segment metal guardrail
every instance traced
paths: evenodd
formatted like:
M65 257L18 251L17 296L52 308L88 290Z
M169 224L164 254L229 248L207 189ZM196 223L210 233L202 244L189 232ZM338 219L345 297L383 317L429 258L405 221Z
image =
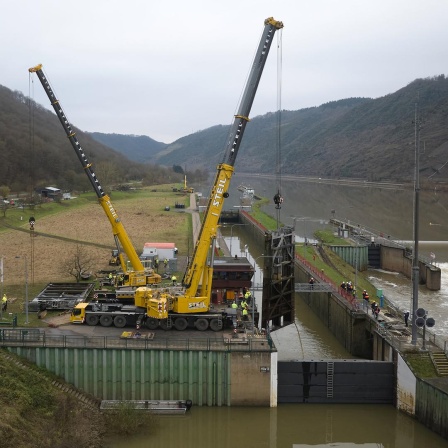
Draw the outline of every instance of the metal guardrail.
M295 292L334 292L336 288L332 285L327 283L317 283L317 282L313 284L312 285L307 283L295 283Z
M204 338L178 338L180 339L158 337L154 339L121 338L106 336L97 336L93 337L65 335L47 335L44 331L34 330L14 329L16 330L0 330L0 346L54 347L63 348L137 349L156 350L214 351L240 352L267 351L276 351L275 347L270 344L267 336L251 336L244 339L240 337L236 338L229 337L220 339Z
M2 343L7 341L12 342L27 342L31 341L35 342L40 340L42 331L38 329L20 329L12 328L10 329L0 329L0 340Z
M375 242L379 243L385 246L393 247L403 249L409 252L408 254L412 259L412 249L413 243L396 238L391 235L387 235L382 231L348 220L333 219L329 221L336 225L339 223L347 225L350 231L351 237L359 242L364 242L368 244L371 242L371 237L375 237ZM437 266L435 259L419 254L419 261L420 261L428 265L432 265Z
M348 306L353 310L356 311L360 309L358 300L350 293L339 288L333 282L328 276L326 276L323 270L319 270L313 265L300 255L296 253L295 256L295 262L299 263L307 270L309 274L313 276L316 281L313 285L315 288L318 285L329 285L327 286L319 286L322 288L329 288L322 291L323 292L332 292L336 298L338 300ZM311 292L311 288L306 291ZM312 291L317 292L316 289ZM301 285L300 283L295 285Z

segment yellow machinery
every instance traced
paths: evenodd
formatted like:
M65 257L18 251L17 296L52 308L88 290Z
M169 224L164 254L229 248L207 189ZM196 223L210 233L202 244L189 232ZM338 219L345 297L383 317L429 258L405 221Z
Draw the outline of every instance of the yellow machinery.
M185 174L184 177L184 186L182 190L183 193L194 193L194 188L192 187L188 187L187 184L187 179Z
M164 328L176 327L179 331L193 325L200 330L204 330L209 327L216 331L222 328L223 320L218 313L213 313L210 309L214 253L218 224L225 198L227 198L230 181L234 171L234 165L256 92L275 32L283 27L283 23L269 17L265 22L264 30L253 63L237 114L231 127L223 161L217 168L217 174L212 187L199 236L195 246L194 252L182 281L183 290L179 291L164 292L149 291L139 288L136 292L136 304L147 307L147 316L146 325L150 328L156 328L159 324Z
M91 163L89 163L85 154L75 135L73 130L42 69L41 64L29 69L29 73L36 73L46 93L55 112L58 117L77 156L80 161L87 176L98 198L99 202L111 224L114 237L117 248L119 262L125 275L124 285L134 287L145 286L149 284L153 284L160 283L162 277L151 270L146 271L114 207L111 202L110 198L103 190L96 176ZM126 263L123 255L123 251L127 256L132 266L133 271L127 271Z
M134 324L139 328L142 324L151 329L158 328L184 330L190 326L202 331L209 328L217 332L228 322L232 323L232 318L226 306L222 308L211 304L211 295L214 253L219 219L222 211L225 198L229 197L228 190L236 159L250 111L275 32L283 27L283 23L268 17L265 22L262 35L237 114L231 127L227 144L224 154L223 162L218 165L216 176L212 188L199 235L194 251L183 278L181 287L157 288L141 287L136 289L133 307L114 303L104 303L78 304L72 312L71 321L75 323L85 322L89 325L99 324L106 326L113 324L118 327Z

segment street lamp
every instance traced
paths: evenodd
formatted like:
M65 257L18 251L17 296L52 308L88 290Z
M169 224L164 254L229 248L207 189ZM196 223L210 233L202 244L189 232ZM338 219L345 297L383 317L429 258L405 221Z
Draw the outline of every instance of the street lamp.
M3 288L4 284L3 265L4 258L3 255L0 259L0 282L1 286L0 295L0 301L3 297ZM2 301L0 308L0 316L2 320L3 318L3 303Z
M25 256L23 257L17 256L15 258L22 258L24 259L24 263L25 283L25 305L26 319L25 324L27 325L29 324L28 313L28 274L27 257Z

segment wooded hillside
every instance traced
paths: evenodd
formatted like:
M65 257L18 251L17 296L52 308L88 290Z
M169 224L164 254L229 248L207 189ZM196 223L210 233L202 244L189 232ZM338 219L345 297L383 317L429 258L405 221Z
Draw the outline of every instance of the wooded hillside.
M370 180L409 180L414 178L415 154L415 108L417 103L421 119L420 136L420 164L422 177L444 181L448 180L448 168L443 166L448 160L448 79L442 75L429 79L418 79L394 93L378 99L356 98L341 100L302 110L281 112L280 152L281 168L282 173L328 177L352 177ZM277 113L270 113L254 118L248 123L235 168L241 172L275 173L277 157ZM180 164L185 163L206 164L210 170L221 160L228 130L228 126L217 126L182 138L167 147L158 157L158 163L169 165L175 160Z
M316 107L292 111L274 112L252 118L247 126L236 164L236 171L276 174L278 160L282 173L326 177L354 177L373 181L384 180L408 181L413 179L415 163L415 110L418 103L420 133L420 164L422 180L446 182L448 177L448 78L441 76L416 80L394 93L377 99L361 98L342 99ZM57 118L54 114L36 103L29 107L29 99L0 85L0 185L5 184L13 191L43 185L57 185L60 189L83 190L90 188ZM229 130L229 126L217 125L181 138L168 145L144 136L76 132L90 163L95 163L97 174L105 189L109 185L143 178L147 185L182 181L183 167L188 170L188 182L193 183L196 176L204 176L204 170L214 172L217 164L221 162ZM276 133L280 122L280 134ZM281 151L277 153L279 140Z
M62 190L90 191L91 187L76 155L56 115L18 92L0 86L0 185L5 185L13 192L26 191L30 193L37 187L56 186ZM79 141L90 163L94 164L96 173L102 184L103 188L107 189L114 185L135 179L142 180L148 184L182 182L182 176L170 167L164 168L156 167L148 163L144 164L133 162L118 152L98 142L88 135L74 127Z

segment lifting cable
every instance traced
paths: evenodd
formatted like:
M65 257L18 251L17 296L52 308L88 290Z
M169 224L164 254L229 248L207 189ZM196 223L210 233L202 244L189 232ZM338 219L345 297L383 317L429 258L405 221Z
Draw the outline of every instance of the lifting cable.
M282 30L280 29L277 35L277 105L276 142L276 181L277 191L273 199L275 204L276 212L277 230L280 226L280 212L283 199L281 192L282 187L281 182L281 117L282 71Z
M34 165L35 143L35 110L34 89L34 84L32 74L29 72L29 90L28 94L29 114L29 168L28 179L26 187L26 191L29 196L26 202L34 203L34 190L35 186ZM34 217L29 217L30 227L30 272L31 282L34 286L34 235L35 237L34 228Z

